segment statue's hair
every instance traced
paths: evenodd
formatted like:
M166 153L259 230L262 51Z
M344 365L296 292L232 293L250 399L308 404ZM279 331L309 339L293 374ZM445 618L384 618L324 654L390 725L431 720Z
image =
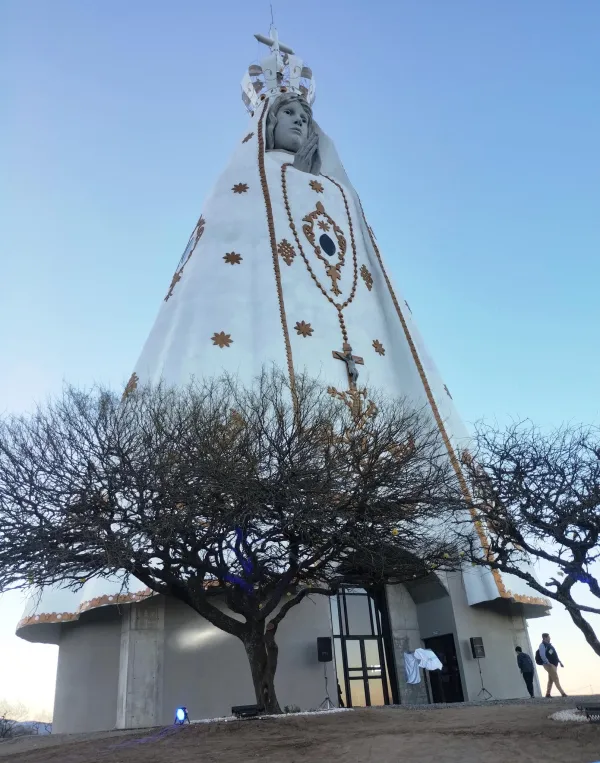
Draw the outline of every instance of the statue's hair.
M265 135L265 146L266 150L270 150L274 149L274 136L278 118L278 114L281 109L293 102L299 102L306 114L308 119L308 138L315 132L315 128L311 106L300 96L294 93L286 93L277 97L270 105L266 120ZM320 167L320 162L317 149L313 162L314 167ZM318 174L317 170L314 174Z

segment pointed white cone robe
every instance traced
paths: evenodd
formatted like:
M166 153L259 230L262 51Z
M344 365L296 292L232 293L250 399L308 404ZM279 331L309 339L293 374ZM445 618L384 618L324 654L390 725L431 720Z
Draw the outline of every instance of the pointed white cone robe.
M243 383L250 383L265 365L276 364L291 376L306 371L344 395L350 388L345 362L334 354L350 353L354 357L359 389L378 388L394 396L409 396L417 406L428 406L441 430L453 465L460 471L458 456L466 445L469 437L454 407L450 394L423 346L407 303L392 285L373 234L331 140L317 126L322 167L319 177L293 168L294 154L265 150L265 123L270 101L265 99L257 108L226 167L205 204L201 216L165 294L160 310L128 385L130 392L139 384L163 382L176 385L226 372L237 374ZM541 608L549 606L518 579L470 567L463 578L469 605L504 598ZM39 622L60 622L67 612L72 620L95 598L100 606L109 603L104 595L115 593L108 589L93 596L53 591L29 608L19 626L20 635L37 641L32 631Z

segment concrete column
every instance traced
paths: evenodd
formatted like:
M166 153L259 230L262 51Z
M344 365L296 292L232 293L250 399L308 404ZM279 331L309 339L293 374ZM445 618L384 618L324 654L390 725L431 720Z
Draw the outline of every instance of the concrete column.
M165 626L165 599L159 595L149 599L126 607L123 613L120 652L116 728L139 728L160 725L162 721L163 670Z
M407 684L406 679L404 661L404 653L413 651L422 646L417 614L417 607L410 594L403 584L387 585L386 590L390 625L394 649L395 663L401 704L428 704L428 700L424 674L420 684Z

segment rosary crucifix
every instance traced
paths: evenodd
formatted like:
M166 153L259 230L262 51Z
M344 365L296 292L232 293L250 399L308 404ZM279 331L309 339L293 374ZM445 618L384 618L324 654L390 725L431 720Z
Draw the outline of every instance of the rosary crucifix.
M356 389L356 384L359 374L357 367L357 365L364 365L364 361L362 357L352 355L352 348L346 341L343 345L343 352L336 351L332 351L332 356L336 359L343 361L346 365L350 389Z

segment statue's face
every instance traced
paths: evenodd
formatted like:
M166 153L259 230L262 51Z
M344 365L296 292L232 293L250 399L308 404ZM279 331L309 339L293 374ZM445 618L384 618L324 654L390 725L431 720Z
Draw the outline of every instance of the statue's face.
M292 101L281 108L277 114L277 121L274 132L274 148L288 151L296 153L305 142L308 136L308 116L304 108L299 101Z

